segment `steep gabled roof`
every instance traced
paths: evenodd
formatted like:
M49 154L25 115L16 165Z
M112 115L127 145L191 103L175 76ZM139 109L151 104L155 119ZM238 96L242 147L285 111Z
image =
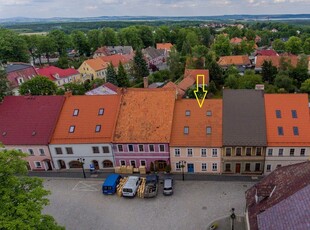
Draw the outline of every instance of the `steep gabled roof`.
M255 54L255 55L266 56L279 56L279 55L276 51L272 49L267 49L269 50L257 50Z
M184 90L183 90L180 88L176 84L172 82L169 82L162 87L164 88L172 88L176 90L179 97L182 98L185 94Z
M298 56L257 56L256 62L255 64L255 68L261 68L265 60L267 61L271 61L273 66L277 67L278 69L280 66L281 60L283 60L289 63L294 67L298 66L297 65L298 60Z
M185 91L195 84L196 80L192 79L194 78L189 77L185 77L182 81L178 83L178 87L184 91Z
M116 54L108 56L104 56L98 57L105 62L110 63L112 63L114 67L118 67L119 66L119 62L122 62L120 63L125 64L131 61L132 59L133 61L133 55L127 55Z
M173 46L171 43L157 43L156 45L156 49L162 49L170 51Z
M18 82L18 78L22 78L24 81L25 82L29 80L33 77L37 75L37 71L36 70L32 65L25 63L9 63L5 68L7 74L7 78L10 83L11 87L16 87L19 85Z
M120 95L110 95L88 96L82 95L84 96L71 96L67 97L65 102L58 122L51 142L53 144L63 144L94 143L108 143L112 141L113 134L119 108L120 99ZM101 126L101 127L99 132L95 132L97 124ZM70 126L74 126L74 132L69 133ZM99 115L99 109L103 109L103 115ZM78 114L74 117L74 111L78 109Z
M285 200L297 192L304 188L310 184L310 160L305 162L291 165L278 168L248 190L246 192L246 205L248 210L249 222L251 230L258 230L258 224L257 219L258 215L262 214L270 208L276 205ZM265 188L271 186L273 189L268 194L264 192ZM293 213L290 216L296 215L297 216L301 214L297 212L298 213ZM298 204L303 205L303 201ZM255 198L257 193L257 199ZM265 194L262 196L259 194ZM284 219L279 221L285 221ZM293 219L291 220L294 224Z
M265 107L266 115L267 137L268 146L310 146L310 121L308 103L308 94L265 94ZM278 127L282 127L283 131L283 135L278 135ZM294 135L293 127L297 127L298 131L298 135ZM276 110L280 111L281 118L276 118ZM292 118L292 112L295 109L297 118Z
M107 68L109 63L108 63L104 61L100 58L93 58L95 59L90 59L85 61L85 63L91 67L94 71L97 71L102 70Z
M7 96L1 104L0 102L0 141L5 145L46 145L49 143L64 101L64 96Z
M215 99L205 100L201 109L195 99L183 99L176 101L175 105L171 138L170 146L185 146L200 147L204 146L217 147L222 147L222 99ZM189 127L189 133L185 135L183 130L185 126ZM212 133L207 135L206 130L207 127L211 127ZM190 116L186 116L186 111L190 112ZM211 111L211 115L207 115L207 111Z
M209 70L205 69L185 69L184 76L184 78L189 77L193 78L195 81L195 83L197 79L197 75L204 75L205 77L205 84L209 85Z
M37 69L37 71L39 75L48 77L49 79L53 81L57 79L56 75L57 76L60 78L66 78L75 75L79 74L80 73L76 70L72 68L63 69L53 66L49 66L43 68Z
M120 111L114 137L114 143L169 143L170 139L172 124L174 104L175 102L175 90L170 88L148 89L138 89L131 88L127 89L124 89L122 93L122 98Z
M250 65L251 63L248 56L246 55L239 55L235 56L223 56L219 58L218 64L221 66L238 65Z

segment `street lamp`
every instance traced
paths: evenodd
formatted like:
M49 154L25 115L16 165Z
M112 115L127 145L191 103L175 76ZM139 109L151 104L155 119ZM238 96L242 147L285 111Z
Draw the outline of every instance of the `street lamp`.
M185 177L184 179L184 169L186 162L187 161L182 160L180 161L179 162L180 166L182 169L182 179L184 182Z
M236 210L233 208L231 209L231 213L230 217L232 221L232 225L231 229L234 230L234 221L236 218L236 216L234 212Z
M86 178L85 170L84 169L84 165L85 159L83 158L78 158L77 160L79 161L82 167L83 173L84 178Z

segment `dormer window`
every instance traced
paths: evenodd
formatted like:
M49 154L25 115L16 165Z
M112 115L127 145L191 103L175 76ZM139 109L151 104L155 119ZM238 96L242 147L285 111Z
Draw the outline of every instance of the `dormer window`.
M59 79L60 78L58 73L55 73L54 77L57 79Z
M22 77L18 77L20 78L17 78L18 83L20 86L23 82L24 84L24 79Z
M70 126L69 131L69 133L74 133L75 129L75 126Z
M78 116L79 112L79 109L74 109L73 114L73 116Z
M100 132L101 130L101 125L96 125L95 132Z
M104 114L104 108L100 108L98 112L98 115L101 116Z
M207 116L212 116L212 111L210 110L209 109L206 113Z

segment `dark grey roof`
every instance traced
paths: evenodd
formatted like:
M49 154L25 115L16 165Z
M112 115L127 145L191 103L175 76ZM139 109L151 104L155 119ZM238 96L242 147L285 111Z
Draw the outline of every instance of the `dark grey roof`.
M24 63L26 64L24 64L20 63L18 64L7 64L7 66L5 68L6 72L8 73L16 71L21 70L28 68L32 68L33 67L29 64Z
M165 50L161 49L156 49L152 47L147 47L149 48L144 49L142 52L149 55L152 59L154 59L158 57L163 56L165 54Z
M262 230L266 230L291 229L301 229L299 230L309 229L310 225L310 214L309 210L310 204L310 184L294 194L263 212L257 216L258 225L258 229Z
M264 96L264 92L260 90L249 90L245 89L237 90L232 90L228 89L223 91L223 146L267 146L266 129L265 115Z

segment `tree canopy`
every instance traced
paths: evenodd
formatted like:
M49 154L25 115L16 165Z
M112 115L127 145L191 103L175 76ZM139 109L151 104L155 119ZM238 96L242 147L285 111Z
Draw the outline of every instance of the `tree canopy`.
M57 89L57 85L52 81L47 78L48 77L40 76L39 75L21 84L19 91L21 95L25 95L29 94L34 95L53 95L55 94Z
M12 94L11 93L9 86L9 81L7 79L7 75L5 71L1 69L0 70L0 103L3 100L4 96Z

